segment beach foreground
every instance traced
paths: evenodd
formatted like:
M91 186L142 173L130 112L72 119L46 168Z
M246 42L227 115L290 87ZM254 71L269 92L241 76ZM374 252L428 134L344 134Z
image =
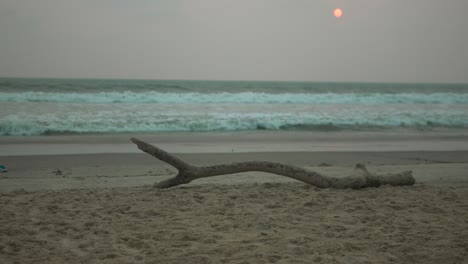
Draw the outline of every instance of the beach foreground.
M174 146L178 157L197 165L217 164L249 160L265 160L293 164L338 177L350 175L354 164L360 162L365 164L371 172L382 173L412 170L417 182L415 186L370 188L361 190L341 190L319 189L281 176L252 172L201 179L186 185L164 190L153 189L151 185L176 173L175 169L146 154L134 151L136 147L123 141L127 136L111 136L24 138L1 138L2 151L17 150L14 155L0 155L1 162L9 166L9 172L0 175L0 263L7 263L465 263L468 259L468 153L464 134L405 136L398 134L382 137L376 135L336 134L312 136L305 134L247 134L235 137L229 134L213 136L208 135L148 137L150 142L164 142L168 151ZM451 151L445 148L456 143L457 151ZM27 155L42 150L49 155ZM131 146L133 151L119 151ZM105 148L115 144L120 148ZM205 143L215 148L204 148Z
M409 187L384 187L359 190L323 190L298 183L265 183L259 184L186 186L167 190L158 190L147 187L68 190L31 192L19 191L1 194L1 215L0 262L5 263L393 263L465 263L468 258L468 184L446 185L432 185L420 184Z

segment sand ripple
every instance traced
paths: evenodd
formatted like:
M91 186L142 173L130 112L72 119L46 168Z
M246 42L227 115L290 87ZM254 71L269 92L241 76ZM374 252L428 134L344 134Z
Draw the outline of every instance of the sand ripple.
M0 194L0 263L6 263L366 263L466 263L468 256L468 185L418 185L410 187L385 187L360 190L322 190L296 183L264 183L266 184L189 186L167 190L157 190L149 188L124 188L28 192L20 191Z

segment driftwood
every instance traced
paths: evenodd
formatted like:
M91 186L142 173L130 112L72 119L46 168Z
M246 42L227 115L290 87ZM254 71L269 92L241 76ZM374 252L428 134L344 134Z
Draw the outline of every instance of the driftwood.
M209 166L196 166L189 164L182 160L159 148L150 144L135 138L131 138L131 141L137 145L139 149L176 168L179 172L176 176L154 184L155 188L168 188L179 185L189 183L194 180L207 177L238 173L250 171L257 171L271 173L284 176L289 177L320 188L332 188L343 189L348 188L357 189L369 187L376 187L387 184L395 186L413 185L415 181L411 171L407 171L395 174L377 175L371 174L363 164L356 164L354 172L351 176L337 178L323 175L319 173L296 166L266 161L253 161L224 164Z

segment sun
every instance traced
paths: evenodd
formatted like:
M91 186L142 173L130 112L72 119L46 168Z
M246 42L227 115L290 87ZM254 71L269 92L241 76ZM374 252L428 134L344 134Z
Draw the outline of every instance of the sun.
M343 12L341 8L336 8L333 12L334 16L337 18L341 18L343 14Z

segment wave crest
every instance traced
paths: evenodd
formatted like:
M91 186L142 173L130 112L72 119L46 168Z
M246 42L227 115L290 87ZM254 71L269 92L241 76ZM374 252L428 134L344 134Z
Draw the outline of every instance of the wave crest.
M0 120L0 135L44 135L56 133L111 133L134 132L212 131L235 131L258 130L304 130L319 131L377 129L384 129L394 127L409 127L422 128L445 127L468 127L468 120L465 115L455 114L445 119L439 119L437 115L415 115L411 116L402 114L384 118L380 116L357 116L341 117L322 115L267 114L183 115L142 115L137 118L131 118L127 117L122 119L116 118L116 115L98 114L87 114L79 113L75 115L62 116L12 115Z
M134 104L153 103L162 104L166 103L175 104L181 104L234 103L281 104L468 104L468 93L456 94L458 93L432 93L428 94L414 93L399 93L393 94L371 93L351 93L347 94L339 93L323 93L319 94L309 93L283 93L279 94L251 92L233 93L224 92L220 93L200 93L196 92L186 93L172 93L150 92L138 93L127 91L125 92L76 93L36 92L24 92L18 93L4 92L0 92L0 102L48 102L71 103L130 103Z

